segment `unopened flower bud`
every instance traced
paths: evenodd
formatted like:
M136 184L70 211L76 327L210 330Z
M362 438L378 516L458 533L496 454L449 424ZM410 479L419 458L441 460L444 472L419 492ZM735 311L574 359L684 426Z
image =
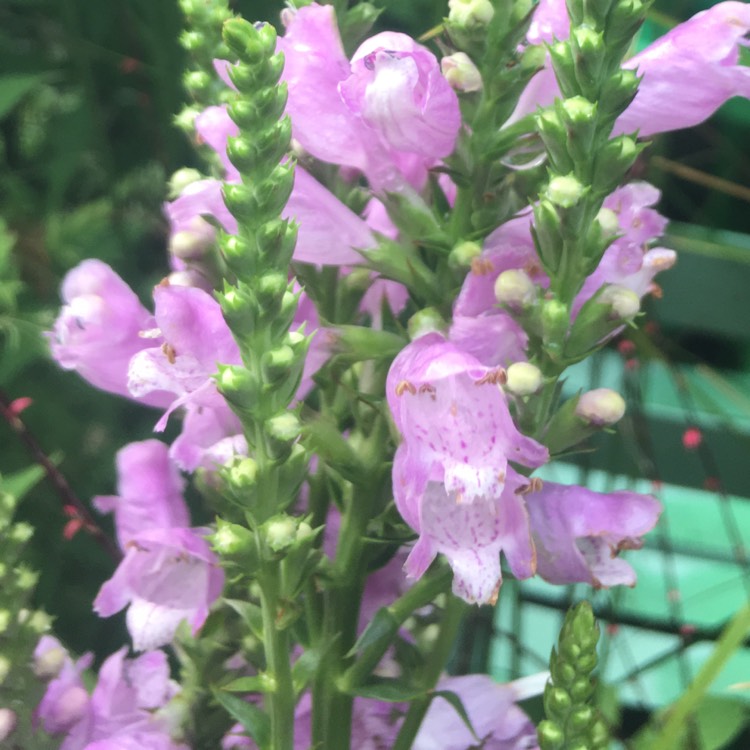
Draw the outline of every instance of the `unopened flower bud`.
M563 100L562 108L569 120L574 123L584 123L592 121L596 114L596 104L581 96L576 96Z
M471 92L481 90L483 84L481 75L477 68L465 52L457 52L441 58L441 70L443 75L454 90L461 92Z
M236 459L229 468L229 479L233 486L241 489L254 486L257 480L258 467L254 459L245 457Z
M58 698L46 722L48 730L55 733L67 730L84 716L89 699L89 695L83 687L77 686L70 686Z
M620 226L618 216L613 210L602 207L597 215L597 221L598 221L604 236L611 236L620 232Z
M600 304L608 304L611 308L613 318L617 320L630 321L637 315L640 310L640 298L634 291L626 287L617 285L613 285L606 288L602 293L599 299Z
M10 737L16 727L17 719L15 712L8 708L0 708L0 742L2 742Z
M54 646L35 656L33 663L33 671L36 676L43 680L49 680L58 676L68 656L67 651L61 646Z
M169 253L175 257L184 260L197 260L204 256L214 237L214 229L206 222L200 219L200 223L204 226L199 226L198 231L185 230L177 232L170 237L168 248Z
M460 27L468 28L487 25L494 15L494 8L490 0L449 0L449 14L448 19L450 23Z
M575 412L579 417L589 424L597 426L606 426L613 425L621 419L625 412L626 407L625 402L621 395L612 389L600 388L585 393L579 398Z
M438 311L434 308L425 308L412 316L409 320L407 326L408 333L412 341L417 339L429 333L444 331L447 326L445 321Z
M507 381L505 385L505 389L517 396L527 396L535 393L541 388L543 379L542 374L538 367L528 362L517 362L510 365L507 369L506 373Z
M0 610L0 635L6 632L11 622L11 613L8 609Z
M253 550L255 538L253 533L248 529L237 524L223 522L220 520L216 531L211 538L212 545L215 551L220 555L236 555Z
M455 246L449 255L448 261L452 268L463 269L470 267L473 260L481 255L482 248L478 243L470 241L464 241Z
M181 168L174 172L170 178L168 185L170 199L175 199L180 196L186 187L204 178L198 170L191 168Z
M553 177L547 188L547 196L551 202L563 208L570 208L576 205L583 196L585 189L581 182L572 174L570 175Z
M301 426L298 416L290 411L280 413L266 421L265 425L267 431L273 438L283 441L291 441L296 440L301 431Z
M517 269L511 269L501 273L497 278L494 287L495 297L499 303L514 308L525 308L533 303L537 295L537 287L525 271Z
M288 516L280 516L270 519L265 525L265 538L269 548L275 552L280 551L290 546L295 541L297 533L297 525L294 519Z
M193 134L195 130L195 119L200 113L200 111L191 107L185 107L174 117L174 124L185 133L189 134Z

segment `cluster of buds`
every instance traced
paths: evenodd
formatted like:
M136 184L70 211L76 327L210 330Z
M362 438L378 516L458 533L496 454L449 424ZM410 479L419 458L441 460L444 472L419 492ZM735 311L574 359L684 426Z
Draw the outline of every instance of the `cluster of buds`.
M567 613L559 638L557 649L553 649L550 662L551 679L546 686L544 694L544 705L547 719L541 722L538 728L540 750L597 750L608 747L609 738L606 726L591 702L595 687L591 677L597 663L596 645L600 634L589 603L584 601Z
M30 668L34 649L40 637L49 630L52 621L45 613L29 609L30 599L37 582L37 574L21 562L23 552L32 535L32 529L28 524L12 522L18 500L0 488L0 536L3 540L0 568L0 707L0 745L4 746L4 740L12 740L17 746L32 749L37 746L32 732L30 711L34 704L33 696L41 696L41 686Z

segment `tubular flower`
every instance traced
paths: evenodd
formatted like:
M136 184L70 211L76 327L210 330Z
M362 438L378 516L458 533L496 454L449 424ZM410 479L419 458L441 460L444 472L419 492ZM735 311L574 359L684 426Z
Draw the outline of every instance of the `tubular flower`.
M549 459L546 448L520 433L514 425L502 390L498 387L504 371L489 367L434 332L418 339L401 352L391 367L386 385L389 405L403 440L396 453L393 471L394 496L400 513L421 536L405 565L410 575L420 577L439 551L446 555L454 570L454 591L468 601L487 602L493 599L501 582L499 553L502 548L515 574L526 578L534 573L534 554L521 492L528 481L513 474L506 486L510 461L536 468Z

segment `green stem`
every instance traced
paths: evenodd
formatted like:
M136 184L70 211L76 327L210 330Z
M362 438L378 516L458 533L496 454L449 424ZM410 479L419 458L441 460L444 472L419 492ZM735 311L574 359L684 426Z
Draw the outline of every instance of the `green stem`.
M267 696L270 706L271 728L271 750L294 750L294 727L295 695L291 670L288 631L277 628L276 621L278 605L277 591L279 590L279 570L277 566L258 577L261 590L261 600L264 644L267 672L274 682L276 688Z
M695 712L710 686L719 674L727 661L741 645L750 630L750 602L734 615L717 642L709 658L703 665L690 686L669 710L666 720L654 738L651 747L655 750L670 750L681 747L680 742L688 720Z
M444 669L450 655L461 623L466 609L465 602L449 594L444 612L439 636L430 656L423 678L424 684L428 686L426 694L422 697L412 701L403 724L396 739L393 750L410 750L432 699L431 693Z

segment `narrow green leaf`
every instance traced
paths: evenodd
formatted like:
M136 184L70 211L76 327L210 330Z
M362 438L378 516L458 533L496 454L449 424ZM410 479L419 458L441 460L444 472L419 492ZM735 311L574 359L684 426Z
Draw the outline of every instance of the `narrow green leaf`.
M248 626L253 634L258 638L262 640L263 636L262 613L261 608L254 604L240 600L230 599L224 599L227 605L234 609Z
M426 694L425 688L394 678L372 678L368 683L360 686L351 691L351 694L362 697L370 698L386 702L407 702L422 697Z
M270 749L271 726L269 716L255 705L233 695L214 689L213 694L216 699L234 719L240 723L250 736L262 750Z
M431 701L438 697L445 699L451 705L462 720L475 739L479 742L480 738L477 736L467 712L459 696L455 692L444 690L431 693Z
M375 615L350 651L347 655L348 657L360 652L373 645L385 642L390 642L398 630L399 622L391 613L387 608L383 607L378 610Z
M34 465L10 475L0 476L0 490L7 493L16 499L20 499L27 493L45 476L44 468Z
M729 746L730 742L743 728L750 717L747 706L737 699L708 695L701 703L695 715L695 719L700 737L702 750L718 750Z

